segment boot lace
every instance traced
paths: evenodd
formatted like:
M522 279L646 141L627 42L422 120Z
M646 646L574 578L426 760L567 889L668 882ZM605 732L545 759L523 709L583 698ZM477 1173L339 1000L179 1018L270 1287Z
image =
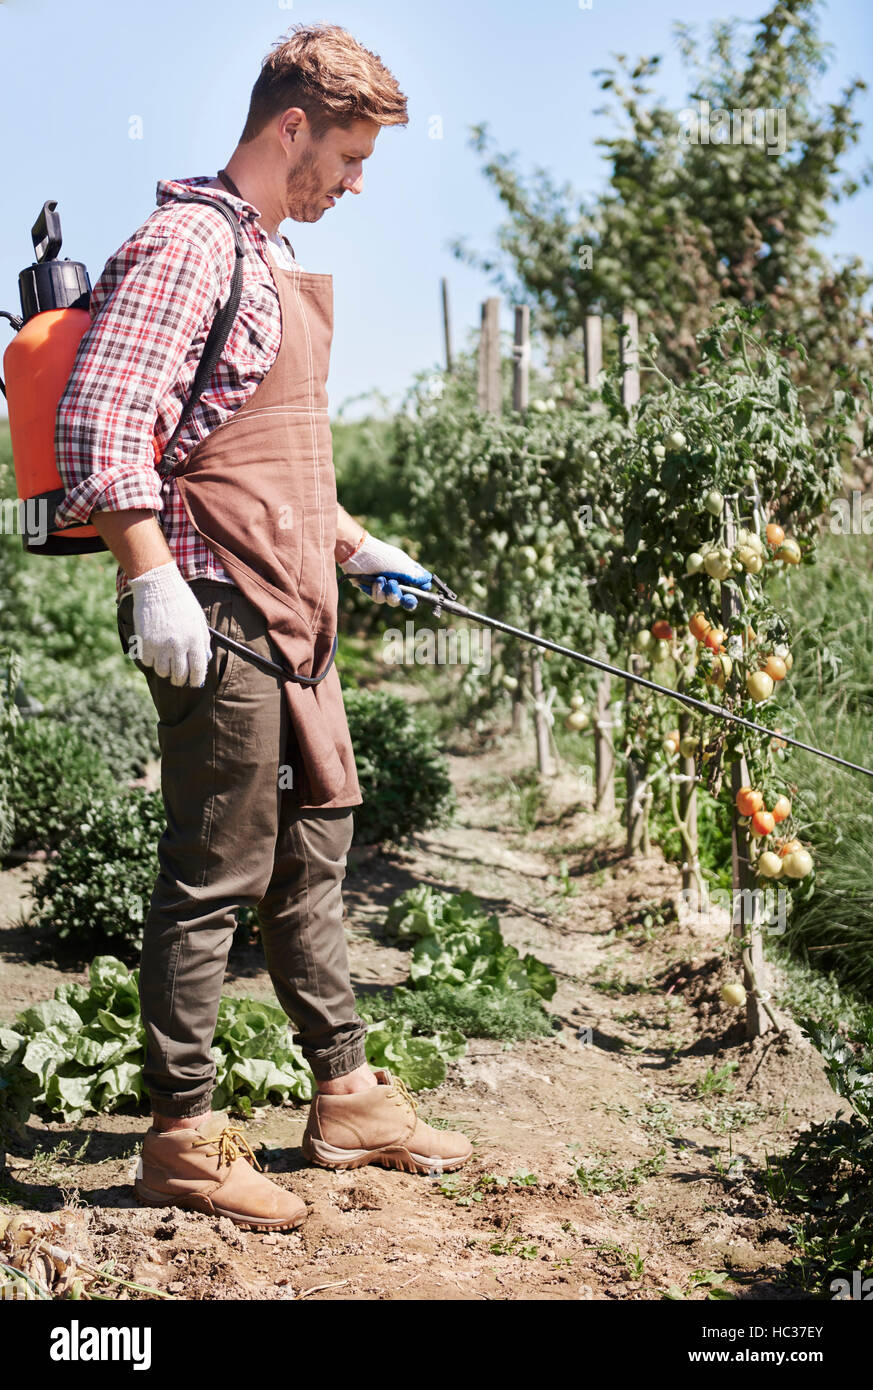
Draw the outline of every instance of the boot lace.
M399 1077L392 1077L393 1086L395 1091L404 1103L411 1108L414 1113L417 1109L417 1103L410 1093L404 1082Z
M193 1141L192 1148L216 1144L218 1148L219 1166L229 1164L241 1157L252 1163L258 1171L263 1171L242 1130L239 1126L228 1123L217 1136L200 1138Z

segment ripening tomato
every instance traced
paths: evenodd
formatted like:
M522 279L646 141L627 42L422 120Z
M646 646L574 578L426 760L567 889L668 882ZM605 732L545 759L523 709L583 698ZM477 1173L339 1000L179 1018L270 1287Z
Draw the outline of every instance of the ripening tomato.
M775 827L776 823L772 812L761 809L752 816L751 827L752 832L755 836L762 837L771 833Z
M783 859L790 854L802 849L802 844L798 839L793 838L781 843L778 848L778 852Z
M771 678L775 683L785 678L788 672L788 667L786 661L781 657L771 654L767 658L763 669Z
M674 735L669 735L664 739L662 744L664 751L673 754L678 753L679 749L679 744L678 737Z
M672 640L673 636L673 631L669 622L665 620L657 620L652 625L651 632L656 639L668 641Z
M714 652L720 651L723 647L727 636L723 630L715 628L710 628L705 635L703 640L707 648Z
M701 610L694 614L689 622L689 630L692 636L699 641L703 641L711 626L706 616Z
M796 541L792 538L786 538L779 547L776 552L775 558L789 564L796 565L801 563L801 552L800 547Z
M805 877L812 871L813 865L812 857L806 849L800 848L785 856L783 863L783 868L788 877L795 879L801 879Z
M772 809L772 813L777 824L790 817L792 806L790 799L786 795L782 795L777 798Z
M785 533L783 528L776 523L769 523L766 527L766 538L771 547L775 549L779 547L785 539Z
M774 737L770 739L771 747L775 750L786 748L787 744L784 738L778 737ZM774 731L774 735L781 735L783 731L778 726Z
M761 810L763 806L763 796L761 792L749 787L743 787L737 792L735 802L739 814L743 816L752 816Z

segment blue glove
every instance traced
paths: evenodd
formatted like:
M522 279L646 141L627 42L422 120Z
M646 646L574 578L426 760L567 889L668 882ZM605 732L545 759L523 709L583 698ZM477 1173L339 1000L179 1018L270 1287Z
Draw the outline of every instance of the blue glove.
M349 576L355 586L378 603L386 603L391 607L401 606L408 611L416 610L419 602L414 595L402 593L398 584L414 585L425 590L431 588L432 574L400 548L378 540L365 531L364 539L350 559L340 565L343 573Z

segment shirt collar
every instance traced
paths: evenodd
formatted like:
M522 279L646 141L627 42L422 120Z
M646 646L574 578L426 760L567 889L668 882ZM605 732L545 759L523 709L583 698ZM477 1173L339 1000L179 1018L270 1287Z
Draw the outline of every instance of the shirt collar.
M199 190L203 195L228 204L241 219L256 223L261 214L253 204L237 197L223 188L202 187L210 182L211 176L205 175L184 179L167 179L158 181L156 191L156 202L159 206L195 189ZM263 229L258 226L256 230L261 231L264 236Z

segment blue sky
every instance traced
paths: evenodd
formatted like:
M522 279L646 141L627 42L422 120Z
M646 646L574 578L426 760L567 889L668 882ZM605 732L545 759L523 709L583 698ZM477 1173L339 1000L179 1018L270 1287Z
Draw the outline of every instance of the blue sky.
M540 164L581 192L594 192L603 182L603 162L594 140L610 126L592 113L603 99L591 70L609 63L612 52L664 55L659 91L679 110L686 95L671 26L674 20L755 19L768 8L763 0L676 0L664 7L645 0L594 0L587 10L576 0L446 0L421 5L402 0L335 0L330 5L276 0L157 0L127 5L100 0L0 0L0 45L5 214L0 242L0 308L18 310L17 274L33 258L29 230L45 199L58 199L65 235L64 255L85 261L95 281L107 258L151 212L158 178L213 174L230 157L244 122L250 91L264 55L292 24L324 20L341 24L388 63L409 99L410 125L381 131L359 198L347 197L315 225L282 224L304 267L334 275L336 325L329 391L332 411L375 387L397 403L415 371L442 362L439 277L449 276L454 344L465 347L478 323L480 301L493 290L486 276L460 265L447 250L449 239L462 235L477 250L490 250L502 210L468 144L469 126L486 120L502 151L516 151L525 170ZM836 51L820 92L833 99L844 81L873 67L873 6L853 0L833 0L823 13L822 31ZM837 210L837 230L828 247L833 256L868 252L873 221L873 188ZM859 108L868 132L873 124L873 97L867 92ZM143 139L128 138L132 116L142 118ZM438 115L444 138L428 138L429 122ZM0 349L9 341L8 325L0 319ZM511 327L510 309L504 305L502 325Z

